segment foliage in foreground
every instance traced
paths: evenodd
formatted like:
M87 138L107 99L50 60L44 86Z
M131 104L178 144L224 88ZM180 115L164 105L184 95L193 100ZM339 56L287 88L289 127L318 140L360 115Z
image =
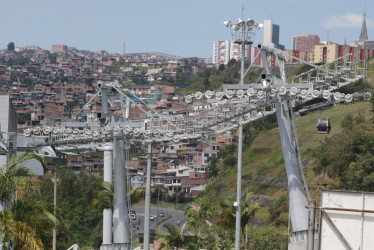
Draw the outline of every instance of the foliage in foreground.
M33 181L33 174L29 169L17 165L34 158L41 160L34 154L24 154L24 155L12 158L8 164L0 168L0 204L3 209L0 213L0 225L1 237L3 241L5 249L25 249L38 250L50 247L53 226L58 224L58 220L53 214L53 205L47 202L41 201L36 198L39 195ZM21 195L17 195L17 189Z
M324 174L330 177L339 178L342 184L336 184L336 188L348 190L370 191L374 191L374 124L365 121L362 115L359 114L355 116L348 115L342 120L341 125L343 133L330 138L326 138L324 142L313 152L318 162L314 169L315 173L320 174Z
M72 245L77 244L80 246L88 246L96 248L100 247L102 240L102 211L94 210L91 209L91 202L97 197L99 192L102 190L101 181L84 173L76 173L69 169L62 168L58 170L57 195L57 207L58 205L57 215L60 216L63 222L58 225L57 230L57 249L66 249ZM40 177L40 189L43 199L50 202L53 201L53 183L49 177Z
M179 242L183 247L189 249L197 249L201 248L208 249L230 249L234 248L235 238L235 220L236 210L233 204L235 197L229 197L221 202L221 210L213 207L210 200L207 196L203 196L196 199L190 208L186 212L187 221L182 230L182 235L185 235L187 232L195 237L187 242ZM247 244L248 249L287 249L287 236L281 233L271 225L265 228L258 228L249 226L248 235L251 240L246 243L244 240L246 232L246 225L250 225L250 221L254 216L257 210L257 206L249 203L250 193L246 195L245 199L242 203L241 210L241 236L241 248L244 249Z

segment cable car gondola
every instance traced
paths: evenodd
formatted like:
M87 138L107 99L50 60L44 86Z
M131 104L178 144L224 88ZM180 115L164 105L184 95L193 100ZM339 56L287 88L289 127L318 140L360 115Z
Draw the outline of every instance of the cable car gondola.
M317 125L317 133L323 134L327 134L329 133L331 129L331 125L329 121L329 119L320 118Z
M317 124L317 133L322 134L327 134L329 133L331 129L331 125L329 119L326 119L322 117L322 115L321 114ZM322 110L321 108L321 112L322 114Z

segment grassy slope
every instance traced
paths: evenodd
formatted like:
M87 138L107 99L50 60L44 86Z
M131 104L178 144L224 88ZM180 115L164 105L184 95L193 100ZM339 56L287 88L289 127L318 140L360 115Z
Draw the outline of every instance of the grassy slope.
M332 130L329 135L317 134L316 125L321 112L314 112L299 118L296 123L298 128L299 145L304 166L304 170L310 192L313 200L318 202L320 198L320 190L323 183L328 189L328 185L338 180L336 180L321 176L315 176L312 168L314 160L310 150L319 145L324 138L333 136L335 134L341 133L340 122L346 114L350 114L354 115L360 112L367 118L372 116L370 111L371 105L366 102L359 102L354 104L337 106L324 111L323 116L329 118L332 125ZM283 155L280 141L279 130L277 128L262 133L256 137L250 148L244 151L243 158L243 176L250 174L257 174L258 168L267 163L269 158L274 157L280 157ZM243 180L242 185L242 192L251 192L258 195L260 194L270 196L271 200L275 200L282 194L287 194L287 187L281 187L250 182ZM215 205L219 206L219 201L225 197L235 195L237 175L236 167L226 172L225 177L216 182L216 186L224 186L218 199L212 201L217 201ZM281 163L266 169L259 174L263 176L274 177L278 177L285 174L285 164ZM263 207L256 213L256 217L263 219L265 223L269 216L268 208ZM288 212L280 214L285 225L287 224L288 216ZM284 226L280 228L286 230ZM215 196L215 194L210 195Z
M319 145L324 138L333 136L335 134L341 133L340 122L346 114L350 114L354 115L360 112L368 119L371 115L371 105L366 102L359 102L354 104L337 106L323 111L322 116L329 118L332 125L332 130L329 135L319 134L316 131L316 127L320 113L319 111L310 113L297 119L296 123L297 125L300 150L303 161L307 161L306 168L307 177L309 186L316 184L319 180L315 178L308 167L314 159L309 151ZM243 152L243 176L250 174L256 174L257 169L261 166L267 163L269 158L274 157L280 157L283 155L280 141L279 130L276 128L262 133L257 136L250 148ZM216 183L219 184L227 186L220 195L223 197L236 192L236 168L226 173L225 177ZM273 167L263 170L260 175L271 177L277 177L282 176L285 172L285 168L284 164L275 164ZM273 193L271 187L265 188L264 186L260 188L255 188L254 190L263 191L260 193L277 197L278 195ZM243 182L243 191L246 191L248 183ZM328 183L327 179L319 183ZM225 183L233 183L230 185L225 185ZM254 188L249 188L250 192ZM276 190L279 188L273 188Z
M371 108L371 104L367 102L358 102L354 103L332 107L323 111L322 116L329 119L332 125L332 129L330 135L317 134L316 127L320 115L320 111L312 112L297 119L296 123L298 130L299 145L305 173L310 192L313 200L319 201L321 184L326 185L333 183L337 181L323 176L315 176L312 167L315 160L312 155L310 149L313 149L319 145L321 141L328 137L341 133L340 122L346 115L350 114L355 115L360 112L368 119L372 117ZM264 165L268 163L270 158L278 158L283 156L278 128L260 133L249 148L244 146L243 157L243 165L242 176L250 174L258 174L259 168L263 168ZM236 167L226 171L224 176L216 180L210 194L215 197L214 202L218 205L220 200L236 193L236 180L237 178ZM281 188L276 186L264 185L243 181L242 184L242 192L252 192L255 194L269 195L271 199L275 200L282 194L287 194L287 187ZM260 172L260 175L271 177L278 177L285 174L285 167L284 162L280 164L276 163L271 166L266 168ZM371 60L368 65L368 76L367 80L373 88L374 86L374 60ZM261 208L255 216L265 220L269 217L268 208ZM286 223L288 218L288 213L283 213L281 216ZM212 193L219 189L216 187L221 187L219 197Z

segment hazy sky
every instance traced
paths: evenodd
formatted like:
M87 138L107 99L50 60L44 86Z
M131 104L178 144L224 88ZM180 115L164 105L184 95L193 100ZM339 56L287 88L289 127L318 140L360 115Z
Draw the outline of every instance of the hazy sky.
M292 36L299 34L318 34L322 40L326 40L328 30L330 41L343 44L346 37L348 43L359 38L365 3L367 1L367 23L369 39L374 39L374 3L366 0L246 0L130 0L0 0L0 49L4 49L11 40L16 46L35 45L51 50L52 44L65 44L72 47L94 51L102 49L112 52L123 53L123 44L126 43L126 53L143 52L161 52L186 57L211 57L213 41L231 39L230 31L223 25L223 21L230 19L235 22L238 17L242 17L242 7L244 7L244 19L251 18L261 23L265 19L272 18L274 23L280 25L280 43L291 49ZM262 30L256 33L255 43L262 42Z

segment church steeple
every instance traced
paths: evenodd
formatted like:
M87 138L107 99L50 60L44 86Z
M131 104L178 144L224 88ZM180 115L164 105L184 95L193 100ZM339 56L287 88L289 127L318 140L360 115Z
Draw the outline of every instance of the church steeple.
M368 39L367 31L366 22L366 7L365 5L364 15L362 25L361 32L359 37L359 41L367 41Z

